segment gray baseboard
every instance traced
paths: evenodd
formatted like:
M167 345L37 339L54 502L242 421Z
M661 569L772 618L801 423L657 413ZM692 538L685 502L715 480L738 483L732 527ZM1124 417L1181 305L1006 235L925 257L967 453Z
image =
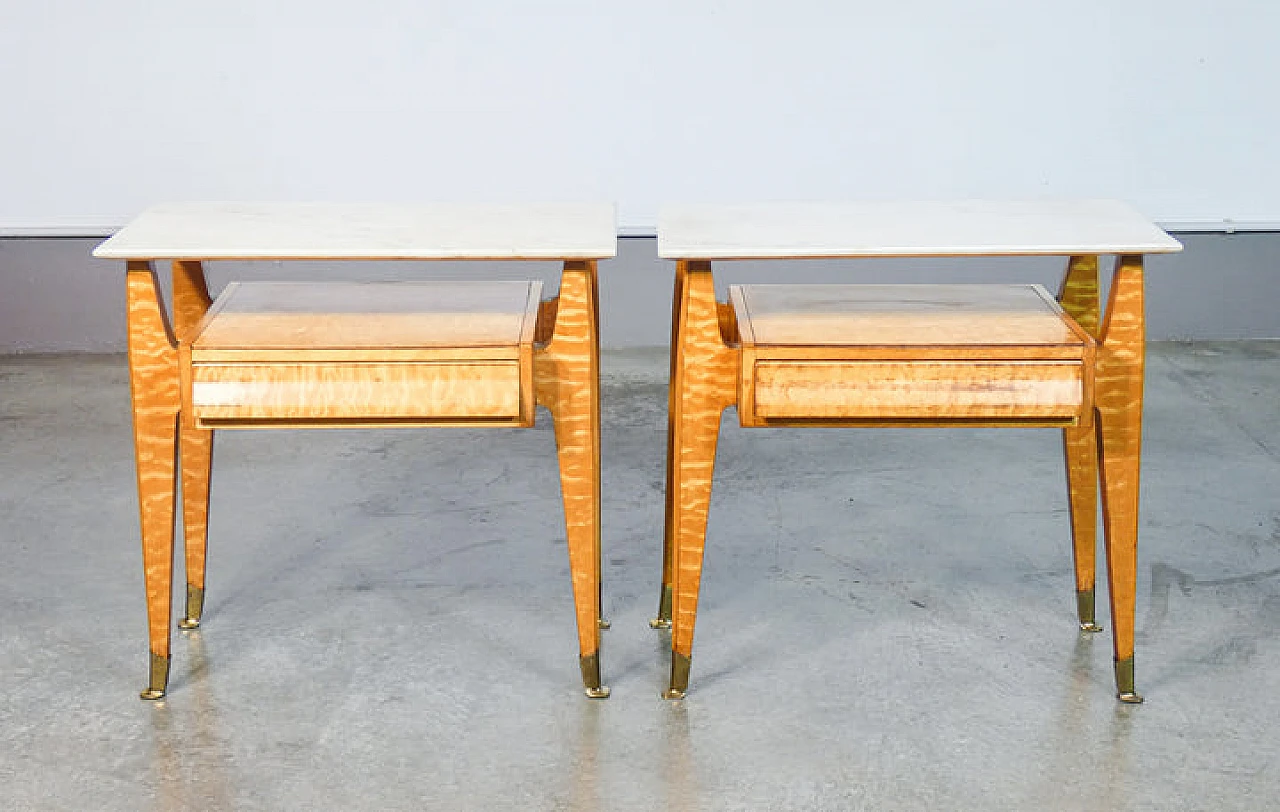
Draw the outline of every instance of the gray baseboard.
M100 238L0 238L0 352L118 352L124 349L124 290L122 263L92 259L89 254ZM1183 254L1150 257L1148 261L1148 337L1153 340L1203 340L1280 338L1280 232L1188 233L1175 235L1186 245ZM895 260L817 261L787 264L755 262L725 263L717 268L718 283L775 281L816 282L1037 282L1056 289L1064 263L1060 258L1011 259L998 258L970 260ZM615 348L663 345L669 339L673 264L657 258L655 238L621 238L618 257L600 265L602 344ZM215 292L232 278L286 279L525 278L532 273L554 290L558 268L553 263L224 263L210 263L208 274Z

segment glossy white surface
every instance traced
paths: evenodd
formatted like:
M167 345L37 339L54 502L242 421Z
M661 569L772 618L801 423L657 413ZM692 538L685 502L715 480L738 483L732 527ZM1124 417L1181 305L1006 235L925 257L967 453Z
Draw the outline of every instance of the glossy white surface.
M421 205L184 203L161 205L148 209L93 252L99 258L126 259L594 259L612 257L616 252L615 212L612 204L441 204Z
M1003 201L796 203L724 205L683 205L663 207L659 216L659 256L674 259L718 259L998 255L1139 254L1177 252L1182 245L1129 206L1118 201L1086 200L1082 201Z

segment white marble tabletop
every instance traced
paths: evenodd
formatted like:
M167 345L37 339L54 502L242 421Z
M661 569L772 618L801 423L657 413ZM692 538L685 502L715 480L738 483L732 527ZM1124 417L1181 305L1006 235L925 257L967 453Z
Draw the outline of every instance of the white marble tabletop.
M1128 205L1110 200L1080 200L1072 201L1002 201L798 203L705 205L666 205L659 213L658 244L660 257L675 259L749 259L871 257L1129 254L1180 252L1182 245Z
M95 250L95 257L117 259L386 259L544 259L551 260L608 258L616 254L616 216L612 204L440 204L382 205L303 203L183 203L159 205L145 211Z

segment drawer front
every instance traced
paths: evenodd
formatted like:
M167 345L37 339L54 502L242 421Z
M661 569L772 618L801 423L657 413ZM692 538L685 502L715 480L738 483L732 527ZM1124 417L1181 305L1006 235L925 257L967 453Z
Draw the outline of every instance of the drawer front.
M304 421L413 420L519 420L522 416L521 368L518 361L501 362L334 363L290 364L195 364L192 368L191 406L197 421Z
M988 361L758 361L753 375L743 381L750 420L789 419L1023 419L1068 420L1081 413L1084 400L1083 366L1080 362Z

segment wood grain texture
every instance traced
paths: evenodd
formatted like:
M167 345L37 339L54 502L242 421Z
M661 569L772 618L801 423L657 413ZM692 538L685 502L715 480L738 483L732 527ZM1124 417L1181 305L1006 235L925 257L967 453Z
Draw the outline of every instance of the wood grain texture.
M157 277L149 262L129 261L127 275L127 333L135 448L150 647L152 654L167 659L170 649L169 629L171 606L178 418L180 409L178 354L164 311Z
M227 420L293 420L407 418L434 419L497 418L518 419L522 412L520 365L517 361L472 362L280 364L194 364L192 372L192 410L197 422Z
M1054 361L1080 361L1092 352L1083 342L1058 345L1010 345L988 344L915 346L829 345L787 345L781 346L751 345L746 341L744 332L743 348L750 350L750 357L756 359L834 361L856 360L873 361L953 361L967 359L978 361L1024 361L1031 360Z
M671 424L675 460L670 472L672 497L668 503L668 521L674 535L672 639L672 651L685 657L691 657L718 434L723 410L737 402L740 355L737 349L724 344L710 262L677 262L679 305L678 335L672 402L675 409Z
M930 418L934 419L1007 418L1071 419L1080 412L1083 401L1082 367L1078 362L982 361L819 362L811 361L759 361L755 367L753 391L755 416L766 419L823 418Z
M538 310L541 282L398 282L372 283L344 282L275 282L231 283L219 298L216 314L204 327L193 345L193 358L213 361L220 350L378 350L390 348L514 347L531 341Z
M758 419L751 424L743 423L743 427L781 428L785 427L798 428L1048 428L1059 429L1076 424L1076 417L1055 418L935 418L878 417L861 419L855 418L792 418Z
M545 344L551 340L555 325L558 302L558 296L539 301L537 319L533 341L537 344Z
M1091 336L1097 338L1099 333L1100 307L1099 258L1094 255L1083 255L1070 257L1060 289L1058 300L1064 311Z
M205 587L207 554L209 501L211 479L214 432L198 427L188 400L189 394L184 392L179 445L183 531L186 580L189 587L203 591ZM201 263L193 261L174 261L172 265L174 326L179 345L188 349L179 355L184 359L182 377L185 386L190 379L189 348L196 335L196 331L212 303Z
M598 655L600 639L601 595L599 361L596 263L588 261L565 262L550 341L534 352L534 384L538 404L545 406L552 415L558 453L568 548L581 656Z
M387 362L500 361L518 360L522 355L519 345L488 347L414 347L281 349L241 348L191 349L193 363L278 363Z
M686 272L683 265L678 264L674 279L671 322L670 358L668 392L668 417L664 519L662 575L662 588L659 598L659 608L655 619L658 626L670 624L672 607L665 599L666 594L674 588L675 547L674 504L677 498L676 481L676 419L679 412L677 383L679 379L681 314L685 305L683 295Z
M531 425L534 417L532 350L540 307L541 282L411 282L379 283L324 282L320 283L231 283L206 314L191 347L191 412L199 426L248 427L259 420L273 427L321 425L326 419L345 427L377 424L379 420L482 425Z
M1134 638L1141 428L1145 347L1143 272L1143 257L1128 255L1117 258L1106 315L1101 330L1096 387L1097 426L1102 493L1102 502L1115 654L1117 661L1133 657Z
M730 287L736 319L729 321L715 301L708 261L681 260L676 288L678 327L674 329L668 479L667 555L674 584L673 654L690 657L720 410L736 400L743 425L799 425L933 426L954 425L1078 425L1066 438L1079 588L1093 586L1097 475L1100 468L1118 681L1124 701L1135 701L1131 683L1135 604L1143 358L1142 258L1127 254L1118 259L1106 319L1099 325L1097 259L1091 256L1073 256L1058 306L1039 288L1035 294L1050 306L1032 318L1000 306L977 306L953 319L928 313L956 302L892 296L872 306L867 322L841 291L827 290L810 299L803 290L753 300L748 286ZM682 696L680 669L686 682L688 659L673 660L671 696ZM887 405L882 413L867 415L841 411L869 400ZM735 331L742 347L727 345L720 329ZM961 315L991 329L961 323ZM906 302L903 314L891 307ZM976 400L982 409L966 411ZM892 347L887 337L905 342Z
M887 285L855 284L823 284L785 285L765 284L734 286L730 297L745 310L737 314L738 321L750 321L750 342L755 345L789 346L950 347L1012 345L1021 348L1075 346L1083 342L1062 316L1059 306L1040 285L934 284Z
M1064 454L1066 462L1074 566L1077 592L1092 592L1096 585L1096 561L1099 475L1098 471L1096 425L1091 420L1088 424L1068 427L1063 430ZM1082 328L1096 338L1098 334L1100 314L1099 265L1097 256L1076 256L1069 260L1059 297L1063 309ZM1093 618L1081 618L1083 623Z
M1039 285L736 285L729 288L742 343L739 415L743 427L797 425L805 421L826 421L826 425L903 425L925 420L971 426L976 421L1025 425L1029 420L1056 426L1088 421L1094 342Z
M174 262L176 339L169 329L154 272L147 261L130 260L128 280L130 361L152 664L151 686L144 698L162 697L168 670L175 486L181 430L189 584L203 595L212 428L355 427L430 425L531 426L537 393L552 411L557 436L584 677L591 696L602 696L598 673L600 616L599 365L598 298L595 261L567 261L560 297L546 308L538 302L541 283L454 283L385 287L324 282L318 286L232 284L213 304L198 260ZM543 335L549 340L535 361L535 341ZM555 322L540 329L538 316Z

